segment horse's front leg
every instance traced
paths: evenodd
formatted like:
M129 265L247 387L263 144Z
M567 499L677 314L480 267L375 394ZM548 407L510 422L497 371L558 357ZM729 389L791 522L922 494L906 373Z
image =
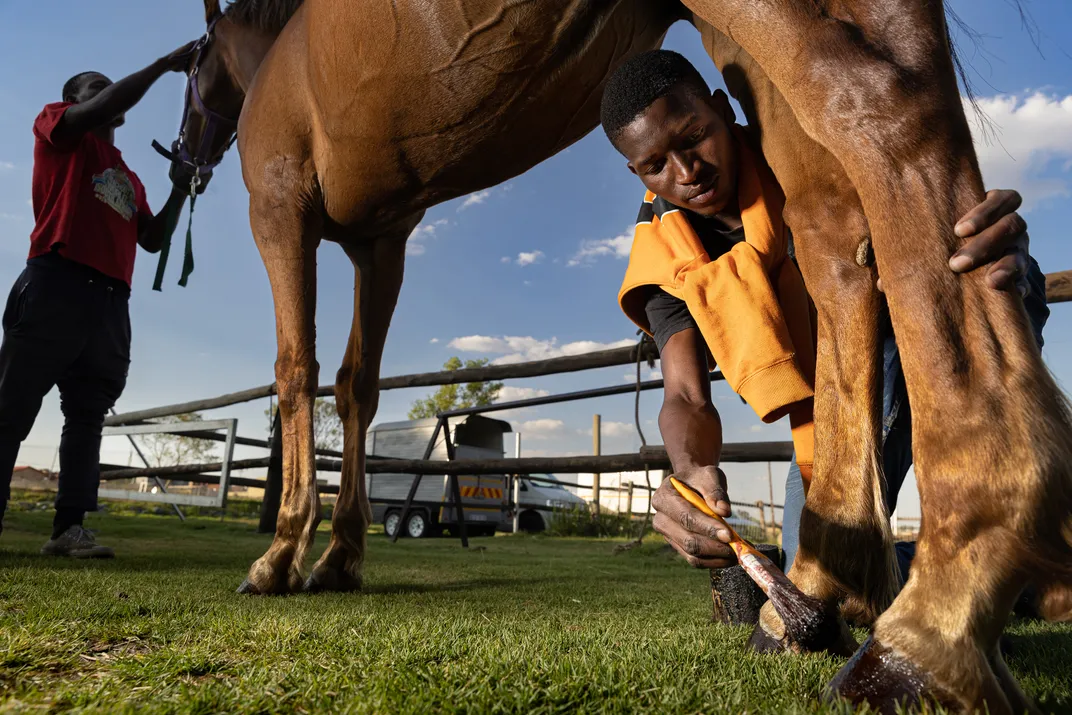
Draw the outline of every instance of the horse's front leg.
M853 651L856 645L838 615L838 607L856 623L870 623L890 604L900 582L893 563L892 540L882 496L884 491L879 454L882 371L879 329L882 299L875 288L868 226L855 191L836 158L804 132L787 102L755 60L730 38L698 17L693 19L706 49L724 76L728 90L743 106L749 126L759 126L763 152L787 196L785 218L794 235L797 258L818 310L818 353L816 371L816 461L800 535L802 544L789 576L802 591L822 604L806 622L794 624L788 631L770 604L765 607L751 645L760 649Z
M319 369L315 356L316 249L320 240L319 221L309 220L299 202L278 197L273 190L265 191L272 200L266 199L256 188L251 191L251 226L270 280L274 302L277 328L276 376L283 445L283 490L275 537L267 552L251 566L248 576L238 590L243 593L274 594L300 591L303 587L303 564L322 516L316 480L313 414Z
M879 328L882 306L870 267L857 263L857 252L851 243L864 244L859 255L868 256L867 228L854 195L830 193L824 207L788 204L787 215L794 219L797 256L818 313L815 413L815 468L800 521L799 547L788 576L800 589L824 604L805 618L780 619L770 602L764 606L752 644L760 647L773 641L792 651L826 650L848 656L856 647L841 615L857 623L870 623L890 605L900 585L887 511L880 453L882 362Z
M898 342L913 415L913 452L924 520L908 583L876 623L874 635L832 683L834 692L892 713L904 700L931 699L959 709L1009 713L1023 705L1023 696L994 656L1006 617L1024 584L1044 573L1068 577L1072 555L1072 422L1067 400L1044 366L1020 297L990 289L980 273L955 276L947 262L960 245L952 226L985 195L950 56L942 4L917 0L867 0L803 3L792 0L684 0L689 7L740 42L763 67L793 109L804 130L837 158L856 188L866 215Z

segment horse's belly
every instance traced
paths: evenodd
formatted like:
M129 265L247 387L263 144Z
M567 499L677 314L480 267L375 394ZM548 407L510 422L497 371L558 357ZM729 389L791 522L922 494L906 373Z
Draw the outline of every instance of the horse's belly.
M306 6L309 85L314 102L314 151L318 174L332 218L344 224L376 218L385 221L504 181L521 173L573 143L597 126L601 90L610 73L628 56L659 46L673 19L674 4L641 0L551 0L444 3L311 1Z

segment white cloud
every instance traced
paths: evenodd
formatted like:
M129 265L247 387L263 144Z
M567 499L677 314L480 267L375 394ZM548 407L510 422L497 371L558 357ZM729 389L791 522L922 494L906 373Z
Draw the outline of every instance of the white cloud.
M406 255L411 256L425 255L427 248L425 242L430 239L434 238L438 230L449 223L447 219L440 219L430 223L421 222L411 233L406 246Z
M539 340L530 336L511 336L497 337L474 335L456 338L449 343L449 347L465 352L492 354L502 354L502 356L493 360L491 364L511 364L520 362L572 355L577 355L601 350L632 346L636 340L628 339L607 343L585 340L559 345L557 339Z
M1023 211L1028 211L1047 199L1072 196L1068 174L1072 169L1072 94L1062 98L1036 91L1028 96L1000 95L979 99L979 106L986 118L986 124L981 124L977 114L967 103L965 108L972 131L986 188L1014 188L1024 197Z
M628 258L633 241L634 227L630 226L623 233L611 238L582 241L581 246L575 255L567 261L567 266L588 265L603 257L614 257L620 259Z
M649 369L645 364L641 376L642 381L655 380L660 380L664 378L660 370L656 369ZM626 373L622 376L625 382L636 382L636 374L635 371ZM646 370L647 375L643 374Z
M0 161L0 170L11 170L15 168L15 164L11 162L7 161Z
M550 392L543 389L528 387L516 387L507 385L502 388L496 398L495 403L502 403L547 396ZM522 407L497 411L491 414L495 417L501 419L521 418L534 412L540 408L537 407Z
M449 347L466 352L486 353L505 352L502 348L503 341L497 338L474 335L454 339L449 343Z
M439 219L431 223L421 223L414 229L411 235L415 237L429 237L434 235L438 229L448 223L448 219Z
M600 430L602 438L618 438L636 436L636 429L634 424L630 423L610 421L601 421ZM579 433L591 436L594 433L592 427L585 430L578 430Z
M531 252L520 252L516 261L517 265L522 266L530 265L539 261L544 257L543 251L535 250Z
M470 195L467 197L458 209L459 212L472 206L484 203L491 195L491 190L485 190Z
M565 423L557 419L543 418L539 419L526 421L519 423L515 429L523 434L523 438L534 439L538 440L551 438L561 433Z
M544 397L550 395L549 390L529 387L518 387L506 385L502 387L497 396L495 402L508 402L539 397Z
M509 256L505 256L501 258L501 263L506 264L508 264L512 262L512 260Z
M750 431L754 433L758 433L762 431L764 426L760 425L753 425L750 427Z
M21 221L25 219L25 217L21 215L8 213L0 212L0 220L17 221Z
M430 341L431 344L437 344L439 341L439 339L437 338L432 338Z

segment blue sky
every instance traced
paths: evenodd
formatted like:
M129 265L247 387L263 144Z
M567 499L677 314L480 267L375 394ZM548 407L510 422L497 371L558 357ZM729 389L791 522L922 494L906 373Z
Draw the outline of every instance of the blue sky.
M635 329L617 308L616 299L642 188L598 129L573 147L506 184L432 208L411 244L406 276L384 358L384 375L436 370L451 355L500 359L537 358L635 340ZM118 408L123 411L218 394L272 381L275 355L274 319L268 281L248 227L248 196L241 180L237 153L231 152L197 206L194 225L196 268L186 289L177 286L181 244L176 247L162 293L150 291L156 257L139 253L131 305L133 339L131 375ZM203 32L201 3L130 0L19 2L0 0L0 142L0 287L6 293L22 268L31 229L32 120L45 103L57 100L62 83L75 72L93 68L118 79ZM1032 251L1046 272L1072 268L1068 223L1072 211L1072 5L1065 0L1036 0L1028 5L1041 34L1037 50L1009 0L953 0L949 5L984 38L981 53L962 45L981 99L1001 143L977 143L988 187L1016 188L1025 195ZM590 451L592 414L603 415L605 452L632 451L640 445L632 425L631 395L531 410L506 417L522 432L524 454L578 454ZM154 137L167 145L175 136L181 110L183 77L171 74L158 82L117 133L117 145L146 185L151 206L158 211L167 194L166 163L149 148ZM322 384L332 381L350 326L352 272L339 247L324 243L319 254L318 350ZM723 384L714 387L727 441L789 439L786 424L764 426ZM510 382L510 397L619 384L631 379L629 367ZM1067 391L1072 385L1072 305L1056 305L1046 331L1045 359ZM19 460L45 466L52 462L61 425L57 394L50 393ZM664 45L688 55L714 87L722 84L690 26L678 25ZM753 501L766 495L765 466L728 466L734 499ZM239 418L243 434L262 435L266 401L211 413ZM403 419L411 401L425 392L407 389L383 394L378 421ZM652 391L643 395L641 417L649 443L661 443L655 423L661 395ZM121 439L105 439L103 459L126 463L129 451ZM902 515L919 513L912 482L902 498ZM785 465L775 465L775 497L780 502Z

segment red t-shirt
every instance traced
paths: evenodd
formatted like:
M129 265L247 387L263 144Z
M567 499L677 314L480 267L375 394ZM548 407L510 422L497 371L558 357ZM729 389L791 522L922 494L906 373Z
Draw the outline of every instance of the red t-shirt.
M35 139L32 191L35 227L31 235L30 258L48 253L55 247L62 256L95 269L108 276L131 283L137 247L138 214L151 215L144 187L136 175L126 165L119 150L88 132L73 142L55 142L52 134L70 103L61 102L46 105L34 122L33 130Z

